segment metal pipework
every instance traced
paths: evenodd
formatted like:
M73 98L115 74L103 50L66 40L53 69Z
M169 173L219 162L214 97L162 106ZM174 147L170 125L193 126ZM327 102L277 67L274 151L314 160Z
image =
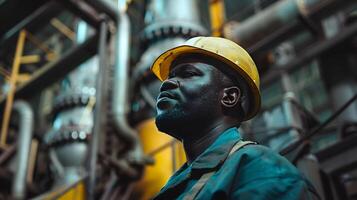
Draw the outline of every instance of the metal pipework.
M201 25L199 9L197 0L183 0L179 1L173 0L149 0L145 16L145 22L146 26L142 34L143 43L147 44L145 50L135 68L134 73L134 80L138 83L143 76L150 74L152 74L149 69L154 60L163 52L176 46L183 43L186 39L200 35L206 35L207 33L206 29Z
M133 105L139 105L133 112L133 117L136 122L152 117L155 98L159 89L159 84L158 80L152 78L153 76L150 70L150 67L156 58L163 52L176 46L181 44L189 38L200 35L207 35L207 30L202 25L200 21L200 15L198 1L196 0L184 0L180 1L170 0L149 0L145 15L145 22L146 26L142 33L142 43L145 48L140 58L133 71L132 84L134 90L139 88L140 92L133 94L138 101L134 101ZM145 104L141 104L141 99L144 99ZM150 109L147 109L146 105L150 105Z
M198 10L198 6L196 0L192 1L193 0L182 0L178 1L172 0L151 0L148 4L148 8L145 17L145 23L149 25L153 22L157 23L170 21L195 23L196 24L200 24L199 12L195 12Z
M130 30L130 23L129 18L124 8L119 7L119 15L117 27L116 50L116 56L114 73L113 94L112 104L113 123L117 131L119 137L127 142L130 150L128 154L130 159L136 162L140 162L142 160L143 154L141 146L136 131L129 126L127 120L127 115L130 107L129 100L129 72Z
M111 19L116 20L118 19L118 14L116 8L115 10L115 6L114 2L106 0L88 0L87 2L94 8L95 8L99 11L107 14Z
M100 66L96 82L96 97L94 121L93 131L92 138L90 145L89 172L88 193L89 199L94 199L95 192L97 161L97 157L99 145L100 135L103 130L102 119L102 113L104 109L103 100L103 95L105 92L106 87L105 86L105 82L107 66L106 58L107 48L107 37L108 27L107 23L104 18L100 26L100 34L98 50L99 56L99 66Z
M14 103L13 109L19 113L20 118L19 129L18 148L17 153L16 168L16 172L13 183L12 188L12 196L16 199L25 199L26 195L26 180L30 150L33 131L33 121L34 117L33 110L27 102L19 100Z
M247 48L266 37L266 36L292 24L293 22L298 20L299 16L307 17L312 14L327 7L337 3L337 0L283 0L275 3L266 9L251 17L241 23L237 24L228 23L224 29L224 35L228 38Z
M149 0L147 8L145 15L145 22L146 26L143 32L142 38L144 43L154 43L161 40L165 38L180 37L188 38L199 35L206 35L207 32L200 22L199 12L197 0L182 0L178 1L174 0Z

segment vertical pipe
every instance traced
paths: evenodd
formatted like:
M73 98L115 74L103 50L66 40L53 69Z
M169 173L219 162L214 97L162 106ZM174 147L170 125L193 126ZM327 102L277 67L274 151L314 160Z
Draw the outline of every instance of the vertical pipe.
M140 162L142 158L142 149L136 131L129 126L126 118L128 113L129 103L129 63L130 41L130 23L128 15L126 13L126 8L125 4L119 2L119 16L117 28L116 48L116 57L114 73L114 80L112 105L113 119L114 125L119 135L119 137L126 141L130 149L128 154L130 159L136 162Z
M19 132L18 147L16 165L16 172L13 183L12 188L12 194L15 199L25 199L26 195L26 180L28 168L28 164L31 145L33 125L33 112L30 106L26 102L22 101L16 101L14 104L14 109L20 114Z
M88 194L88 199L94 199L94 193L96 177L96 172L97 156L99 140L100 135L103 131L102 115L103 113L103 99L105 88L105 80L107 64L106 62L107 48L107 37L108 31L107 22L104 20L101 21L100 28L99 43L98 47L99 59L99 69L98 76L96 82L96 100L94 112L94 121L93 132L90 144L89 170Z

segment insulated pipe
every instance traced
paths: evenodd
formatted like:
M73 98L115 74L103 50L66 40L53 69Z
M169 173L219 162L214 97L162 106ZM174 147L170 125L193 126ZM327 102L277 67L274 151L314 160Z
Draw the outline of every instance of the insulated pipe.
M138 163L142 161L143 154L139 139L136 131L129 126L127 120L128 108L130 107L129 100L129 62L130 40L130 23L128 15L126 13L124 6L119 4L119 15L117 27L116 50L116 57L114 73L114 82L112 105L113 119L114 125L118 133L120 138L124 140L128 143L129 149L128 158L133 161Z
M33 123L34 115L32 110L30 106L26 101L19 100L14 103L13 109L19 113L19 117L20 121L19 126L19 132L18 147L16 165L16 172L13 183L12 188L12 194L15 199L25 199L26 195L26 180L28 165L33 129Z
M299 16L307 16L318 10L321 10L322 8L337 2L337 0L282 0L272 4L269 8L265 9L253 16L249 18L241 23L237 24L232 24L228 23L224 29L224 35L228 38L247 48L251 46L257 42L261 40L268 35L284 27L289 25L299 18Z
M173 22L173 21L185 23L191 23L199 25L200 23L200 19L199 12L197 12L198 8L197 0L179 0L181 1L173 0L149 0L147 6L145 17L145 23L150 26L153 22L158 23L164 22L165 23L169 21Z
M94 113L94 121L93 132L90 147L89 170L88 191L87 189L88 195L90 200L94 199L95 191L96 180L97 162L97 158L99 141L103 126L101 118L103 110L103 96L105 89L105 85L104 81L105 81L106 68L107 61L106 63L107 42L107 38L108 28L107 23L104 17L100 25L100 29L98 49L99 59L99 69L97 78L96 83L96 100Z
M118 16L116 8L115 10L115 5L112 1L104 0L87 0L87 4L88 3L93 7L102 12L106 13L111 19L116 20L117 20L119 16Z

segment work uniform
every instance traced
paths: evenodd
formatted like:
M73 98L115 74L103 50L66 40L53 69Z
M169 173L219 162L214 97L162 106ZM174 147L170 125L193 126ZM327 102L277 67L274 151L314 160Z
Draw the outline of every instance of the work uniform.
M185 199L193 193L195 193L193 199L206 200L214 199L219 200L229 199L252 200L273 200L317 199L315 195L314 189L308 181L306 181L294 166L287 160L268 148L261 145L251 144L245 146L230 154L233 147L242 139L237 128L230 128L220 135L212 145L207 149L190 164L186 163L173 175L155 198L155 200ZM202 180L207 174L211 174L203 182Z

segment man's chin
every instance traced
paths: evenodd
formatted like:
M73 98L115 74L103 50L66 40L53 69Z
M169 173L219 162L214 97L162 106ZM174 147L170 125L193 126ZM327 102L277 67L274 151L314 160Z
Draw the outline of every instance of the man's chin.
M159 114L161 115L157 115L155 119L155 123L159 131L169 135L177 139L180 139L181 137L175 133L179 132L179 128L177 119L175 119L170 116L166 114Z
M171 131L169 130L172 130L173 126L172 128L172 120L166 118L168 117L165 117L165 114L161 114L157 115L155 119L155 123L159 131L166 133Z

